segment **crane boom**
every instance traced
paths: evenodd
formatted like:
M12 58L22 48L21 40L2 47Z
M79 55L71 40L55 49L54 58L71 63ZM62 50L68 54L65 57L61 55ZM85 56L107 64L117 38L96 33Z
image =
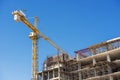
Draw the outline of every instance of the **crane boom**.
M32 32L34 32L44 39L45 40L47 41L59 51L63 53L67 53L65 51L58 46L50 39L43 34L35 27L28 21L25 15L22 11L14 11L12 14L14 15L14 19L17 21L21 21L25 24L31 29L34 31Z

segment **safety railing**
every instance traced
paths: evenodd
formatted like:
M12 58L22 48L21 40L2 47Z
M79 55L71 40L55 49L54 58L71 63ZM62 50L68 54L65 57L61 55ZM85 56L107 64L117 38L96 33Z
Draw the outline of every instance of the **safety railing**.
M120 48L120 38L116 39L110 40L109 41L103 42L99 44L91 46L88 48L82 49L74 52L78 55L79 55L79 58L83 58L94 55L108 51L118 48Z

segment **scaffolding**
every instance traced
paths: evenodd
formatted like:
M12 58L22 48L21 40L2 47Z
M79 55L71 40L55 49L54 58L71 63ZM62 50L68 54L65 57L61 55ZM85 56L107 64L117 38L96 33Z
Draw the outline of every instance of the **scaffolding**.
M120 80L120 38L114 38L116 39L109 40L105 42L103 42L99 44L91 46L87 48L81 50L75 51L76 55L76 57L74 58L71 57L67 54L62 53L59 55L54 56L47 58L47 60L45 62L43 71L39 72L39 80Z

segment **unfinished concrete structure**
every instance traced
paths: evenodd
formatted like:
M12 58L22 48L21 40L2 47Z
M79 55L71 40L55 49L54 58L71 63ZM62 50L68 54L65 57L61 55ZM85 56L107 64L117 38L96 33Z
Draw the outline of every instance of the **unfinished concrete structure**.
M51 57L47 58L47 59L44 64L44 68L43 71L39 72L39 80L120 80L120 38L114 38L116 39L109 40L105 42L103 42L99 44L91 46L88 48L76 51L75 50L76 56L75 58L71 58L68 54L62 53L58 55Z

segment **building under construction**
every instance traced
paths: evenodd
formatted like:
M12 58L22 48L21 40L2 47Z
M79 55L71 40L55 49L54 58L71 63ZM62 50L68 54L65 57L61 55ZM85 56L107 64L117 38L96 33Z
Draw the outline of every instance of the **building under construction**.
M45 60L44 65L44 69L42 71L38 73L39 75L39 80L120 80L120 38L115 38L110 40L109 40L105 42L100 43L81 50L75 51L76 57L74 58L70 57L69 54L63 53L61 53L55 56L49 57Z
M14 16L14 20L18 22L22 22L28 26L33 31L30 37L32 39L33 43L33 71L32 73L33 75L32 79L35 80L72 80L120 80L120 37L106 41L96 45L91 46L87 48L81 50L75 51L76 57L74 58L70 57L69 54L68 54L58 46L50 39L43 34L36 28L37 18L36 18L34 26L28 21L25 15L21 10L17 10L12 13ZM60 54L56 55L57 56L48 57L44 62L44 67L43 71L39 72L38 71L38 51L37 42L39 38L40 37L47 41L59 51L61 51Z

